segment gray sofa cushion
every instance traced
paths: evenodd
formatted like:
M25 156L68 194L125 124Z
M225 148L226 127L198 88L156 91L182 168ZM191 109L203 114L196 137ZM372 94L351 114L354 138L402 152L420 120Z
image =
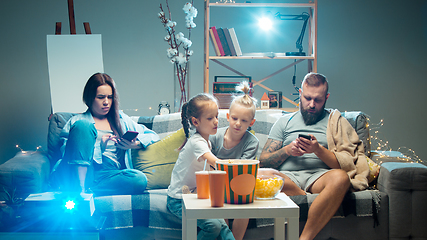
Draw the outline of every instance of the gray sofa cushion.
M390 233L390 239L427 239L427 230L426 226L427 206L426 202L427 196L427 167L418 163L384 162L381 166L378 182L378 188L389 195L390 217L389 215ZM401 218L406 215L405 219Z
M18 153L15 157L0 165L0 200L5 200L6 195L3 188L10 192L15 189L17 195L21 197L33 193L37 193L48 190L48 177L50 170L49 161L44 153L36 151L37 152L27 152L26 154Z

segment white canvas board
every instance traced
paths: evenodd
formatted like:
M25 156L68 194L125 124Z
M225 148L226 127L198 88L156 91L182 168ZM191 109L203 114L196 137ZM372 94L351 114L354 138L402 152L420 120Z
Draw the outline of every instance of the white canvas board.
M100 34L89 34L87 35L47 35L47 50L49 75L52 109L53 113L58 112L69 112L80 113L86 111L87 107L82 100L83 89L90 76L98 72L104 72L103 67L102 40Z

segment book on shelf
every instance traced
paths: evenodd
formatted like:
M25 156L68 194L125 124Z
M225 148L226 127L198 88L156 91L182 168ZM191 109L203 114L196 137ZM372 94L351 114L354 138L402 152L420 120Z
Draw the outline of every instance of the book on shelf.
M236 56L241 56L242 54L242 53L236 34L234 28L230 28L228 29L231 37L236 54Z
M213 32L214 38L215 36L216 43L217 43L220 54L220 56L225 56L225 54L223 48L223 47L219 38L219 36L217 30L215 26L212 26L211 28Z
M209 31L210 38L214 48L215 52L217 56L221 56L218 46L216 42L215 36L214 36L212 28L210 28Z
M224 28L223 31L226 38L227 43L230 50L231 56L237 56L236 53L233 43L231 38L230 33L228 28Z
M221 44L223 48L225 56L231 56L231 52L229 47L225 36L224 29L222 28L217 28L218 35L221 42Z

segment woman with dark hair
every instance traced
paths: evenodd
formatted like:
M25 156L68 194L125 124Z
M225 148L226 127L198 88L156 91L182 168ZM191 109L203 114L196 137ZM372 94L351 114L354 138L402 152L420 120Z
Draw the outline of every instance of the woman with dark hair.
M63 156L54 169L55 178L60 178L60 190L67 191L93 192L98 195L133 194L143 193L147 185L147 178L142 172L132 168L131 149L145 148L149 145L159 140L158 134L141 125L137 124L119 109L118 96L113 79L105 73L96 73L90 77L85 86L82 99L89 109L85 112L74 116L65 124L60 136L63 141L61 149ZM133 140L128 140L121 138L126 131L135 131L140 134Z

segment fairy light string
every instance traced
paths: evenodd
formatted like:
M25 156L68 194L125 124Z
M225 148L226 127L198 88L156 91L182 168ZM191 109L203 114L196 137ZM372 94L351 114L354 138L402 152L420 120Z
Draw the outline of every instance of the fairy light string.
M370 139L368 139L371 144L371 149L375 149L376 153L378 153L378 160L377 164L381 164L383 159L390 157L388 153L392 153L394 157L398 160L402 162L416 163L420 163L425 164L415 152L415 151L410 148L403 146L397 148L397 150L393 150L390 146L388 141L381 135L380 129L384 124L384 120L382 119L377 123L373 124L368 116L367 118L367 126L370 131Z
M28 154L34 154L43 148L41 146L37 146L35 151L29 151L23 150L17 143L15 146L18 150L19 148L20 153L23 154L27 155Z

